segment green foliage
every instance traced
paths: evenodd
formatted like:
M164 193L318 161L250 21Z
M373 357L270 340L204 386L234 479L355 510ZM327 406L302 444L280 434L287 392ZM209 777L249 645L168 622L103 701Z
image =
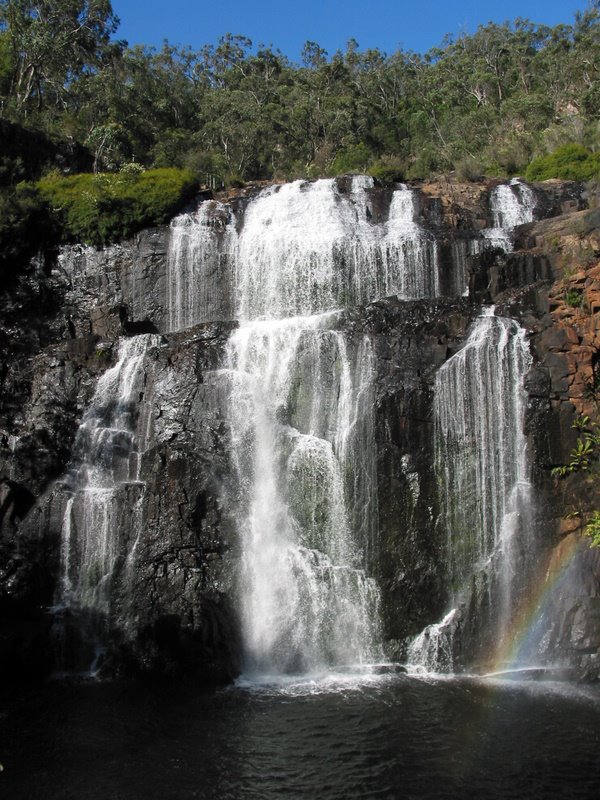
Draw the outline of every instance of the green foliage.
M513 23L483 25L474 34L449 38L425 55L399 50L389 56L374 48L361 51L356 40L331 56L315 42L306 42L300 64L294 64L272 47L254 47L247 37L227 34L216 43L195 49L165 44L159 49L110 41L117 23L109 0L0 0L0 113L13 122L87 148L90 166L75 165L68 156L58 167L63 171L116 171L131 160L148 168L191 168L203 182L215 186L259 179L320 176L368 170L383 184L455 170L464 179L521 173L535 152L557 151L530 164L530 180L553 176L584 178L598 174L600 70L600 11L595 3L569 23L552 28L519 18ZM21 179L39 178L17 164Z
M111 364L113 353L112 346L100 346L95 349L94 356L96 360L101 366L106 367Z
M7 31L0 30L0 96L6 96L9 92L12 79L13 67L11 40Z
M332 163L330 171L332 175L337 175L350 173L365 172L373 158L372 154L364 143L357 144L348 146L338 151Z
M455 169L458 176L461 180L475 181L481 179L484 175L485 171L481 162L477 159L468 155L455 162Z
M581 290L573 288L569 288L571 289L566 290L564 296L564 300L567 305L571 307L578 308L582 306L583 302L583 294Z
M592 153L581 144L571 143L561 146L551 154L533 160L527 168L525 175L526 179L532 181L540 181L555 178L585 181L594 179L600 175L600 153Z
M383 185L392 185L403 180L405 172L405 165L399 157L391 156L383 156L370 166L368 172L377 182Z
M595 547L600 547L600 511L594 510L588 522L584 532L590 539L590 546Z
M574 472L585 471L589 471L594 463L597 462L600 456L600 426L596 423L591 421L587 415L576 419L572 427L582 432L582 436L578 437L575 448L571 451L569 463L557 467L552 470L552 474L558 477L563 477Z
M128 237L143 227L165 223L190 200L197 189L197 181L189 171L167 168L139 172L136 167L128 166L119 173L83 174L64 176L53 173L38 181L37 186L39 193L50 205L60 221L65 239L80 241L97 246Z
M112 10L110 0L5 0L0 6L0 25L10 42L12 77L11 99L18 110L25 112L31 107L41 108L50 103L62 103L68 93L68 84L92 67L99 65L102 59L112 48L110 37L116 30L119 22Z

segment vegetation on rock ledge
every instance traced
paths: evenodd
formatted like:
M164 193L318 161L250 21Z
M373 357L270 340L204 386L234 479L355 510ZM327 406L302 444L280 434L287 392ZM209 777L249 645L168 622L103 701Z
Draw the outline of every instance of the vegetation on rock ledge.
M576 442L576 446L571 450L569 463L553 468L552 474L562 478L577 472L597 472L600 458L600 425L592 420L587 416L581 416L576 419L572 427L581 433ZM593 509L584 529L584 533L590 540L590 547L600 547L600 511Z
M64 177L55 172L38 181L37 188L41 196L50 206L60 221L64 239L99 246L128 237L141 228L165 223L192 198L199 185L192 172L171 168L165 168L145 171L132 165L127 165L118 173L78 174Z

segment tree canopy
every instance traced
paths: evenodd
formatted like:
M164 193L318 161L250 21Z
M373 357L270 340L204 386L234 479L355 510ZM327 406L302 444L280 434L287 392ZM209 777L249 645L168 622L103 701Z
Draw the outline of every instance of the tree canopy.
M17 114L26 115L29 108L34 102L39 110L48 105L60 105L65 109L69 103L69 94L79 78L88 71L101 68L103 59L111 48L110 38L118 26L118 20L113 13L110 0L4 0L0 5L0 24L3 30L2 38L4 58L3 74L9 76L7 96L12 100Z
M343 171L368 170L380 176L422 177L454 169L464 176L507 175L524 170L532 158L544 156L565 144L577 144L593 152L600 148L600 10L596 0L570 23L550 28L524 19L482 26L473 34L450 37L424 55L401 50L389 55L376 49L362 50L354 39L343 50L330 55L316 42L306 42L298 65L271 46L255 45L245 36L231 34L198 49L164 44L162 48L130 47L113 39L119 25L109 0L0 0L0 116L7 120L56 138L60 136L87 150L95 171L116 170L133 161L147 167L181 167L231 183L244 180L319 176Z

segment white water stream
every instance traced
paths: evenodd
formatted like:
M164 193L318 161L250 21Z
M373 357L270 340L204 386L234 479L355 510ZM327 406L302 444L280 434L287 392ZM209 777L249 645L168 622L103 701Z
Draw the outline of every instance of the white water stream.
M334 178L311 182L299 181L265 189L245 207L241 223L228 206L210 201L202 204L196 213L180 215L173 221L169 266L169 322L171 330L179 330L213 317L216 294L231 283L235 316L240 320L305 316L364 303L394 294L404 298L436 297L438 290L438 246L433 235L416 221L418 216L417 193L402 186L393 193L387 220L375 224L369 202L374 180L365 176L355 176L348 191L341 191Z
M509 184L501 184L493 188L490 194L490 204L493 226L483 230L484 241L483 247L495 247L510 253L513 247L513 234L516 227L533 221L536 202L535 193L517 178L513 178Z
M146 446L148 419L144 415L143 397L144 359L149 348L159 344L160 336L143 335L121 339L117 362L100 377L89 409L85 415L77 433L74 447L75 463L65 482L72 492L66 504L62 527L61 568L62 602L69 607L107 614L110 609L112 580L119 555L132 550L134 542L123 547L122 535L136 535L135 525L123 525L121 514L136 516L136 504L128 508L122 493L132 486L144 487L139 481L140 459Z
M336 315L326 315L244 323L231 337L227 351L227 369L231 382L232 449L238 481L238 525L242 543L240 601L247 671L264 672L310 671L326 665L361 663L377 658L379 590L364 570L377 510L374 480L372 416L372 353L368 338L350 344L341 332L329 329Z
M496 634L500 639L507 629L512 609L514 579L523 556L520 538L520 519L529 506L531 489L529 482L525 437L523 431L525 406L524 377L532 364L526 332L511 320L494 316L492 308L477 319L463 348L443 365L437 373L434 390L435 466L443 505L440 526L446 537L447 584L452 608L441 622L427 627L412 643L409 660L433 671L452 671L458 606L476 596L492 606Z

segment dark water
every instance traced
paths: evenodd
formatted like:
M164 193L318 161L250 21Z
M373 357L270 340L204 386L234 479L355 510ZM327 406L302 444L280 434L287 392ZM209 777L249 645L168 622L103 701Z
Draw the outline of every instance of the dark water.
M383 676L366 682L350 678L256 689L240 687L208 694L184 687L145 688L121 684L80 684L54 683L4 702L0 721L1 751L0 797L13 800L186 800L192 798L275 800L281 798L457 798L534 800L538 798L600 798L600 692L561 684L492 682L468 678L439 680L401 676Z

